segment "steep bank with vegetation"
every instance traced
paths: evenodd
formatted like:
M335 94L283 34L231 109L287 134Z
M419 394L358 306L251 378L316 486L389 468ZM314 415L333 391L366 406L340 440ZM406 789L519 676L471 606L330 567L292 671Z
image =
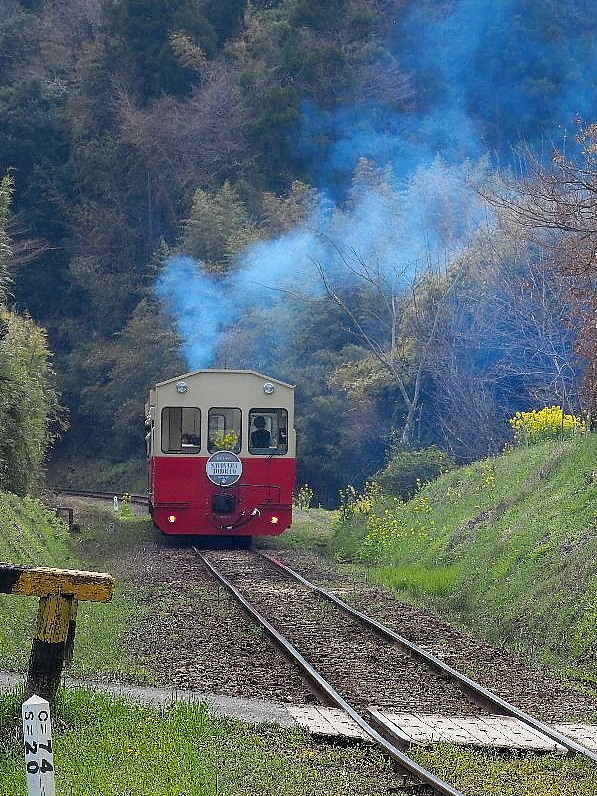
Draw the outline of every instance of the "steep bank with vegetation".
M70 539L63 522L57 518L55 514L44 507L40 501L27 497L22 498L7 492L0 492L0 561L26 565L74 568L80 563L72 553Z
M403 502L371 488L363 497L351 496L340 513L332 543L335 555L371 564L370 577L432 607L494 642L504 643L521 652L532 653L573 670L573 675L597 681L597 569L597 434L589 434L565 443L550 442L515 450L449 472L422 488L411 501Z

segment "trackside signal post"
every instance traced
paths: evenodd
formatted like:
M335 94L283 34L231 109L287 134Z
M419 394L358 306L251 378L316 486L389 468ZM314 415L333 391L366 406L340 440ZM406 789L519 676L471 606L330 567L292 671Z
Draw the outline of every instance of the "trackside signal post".
M75 636L77 605L79 600L106 602L112 599L115 582L110 574L70 570L64 570L41 567L25 567L8 564L0 564L0 593L40 597L36 629L29 664L26 692L29 696L34 694L53 702L57 692L63 667L71 661Z

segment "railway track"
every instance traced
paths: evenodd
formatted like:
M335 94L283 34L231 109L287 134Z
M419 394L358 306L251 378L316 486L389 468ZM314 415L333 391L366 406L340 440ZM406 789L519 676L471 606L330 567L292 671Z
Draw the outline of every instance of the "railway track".
M123 492L105 492L85 490L79 490L63 487L55 487L55 492L60 495L65 495L77 497L85 497L112 502L115 496L122 500ZM148 497L145 495L126 493L129 502L141 505L148 505Z
M398 769L432 793L462 796L459 791L420 766L405 753L411 741L384 719L383 709L412 711L419 710L462 716L506 716L515 719L530 730L551 740L553 747L567 754L581 754L597 762L597 754L552 727L519 710L498 696L454 669L427 651L350 606L331 593L315 585L272 557L259 553L233 551L203 554L196 550L197 554L216 579L223 584L287 657L300 669L301 675L322 704L339 708L393 760Z

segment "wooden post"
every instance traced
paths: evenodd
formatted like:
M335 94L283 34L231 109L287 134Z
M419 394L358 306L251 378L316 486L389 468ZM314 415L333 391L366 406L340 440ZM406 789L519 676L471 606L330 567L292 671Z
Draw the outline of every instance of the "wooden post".
M40 599L37 620L37 626L30 657L26 687L26 695L37 694L52 703L59 687L62 670L64 665L73 596L51 595Z
M29 663L26 691L28 696L35 694L53 703L59 686L63 667L72 661L78 599L105 603L113 597L114 579L109 574L45 568L21 567L8 564L0 564L0 593L27 595L40 597L36 631Z
M65 519L68 524L69 531L72 531L74 524L74 510L72 507L62 506L58 506L55 510L58 517L62 519Z

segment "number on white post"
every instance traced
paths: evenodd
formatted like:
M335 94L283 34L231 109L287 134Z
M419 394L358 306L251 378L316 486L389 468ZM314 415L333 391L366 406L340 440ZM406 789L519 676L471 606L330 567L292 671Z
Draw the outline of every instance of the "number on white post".
M51 730L51 724L49 703L38 695L34 695L22 704L22 708L25 758L27 776L28 796L55 796L55 786Z

